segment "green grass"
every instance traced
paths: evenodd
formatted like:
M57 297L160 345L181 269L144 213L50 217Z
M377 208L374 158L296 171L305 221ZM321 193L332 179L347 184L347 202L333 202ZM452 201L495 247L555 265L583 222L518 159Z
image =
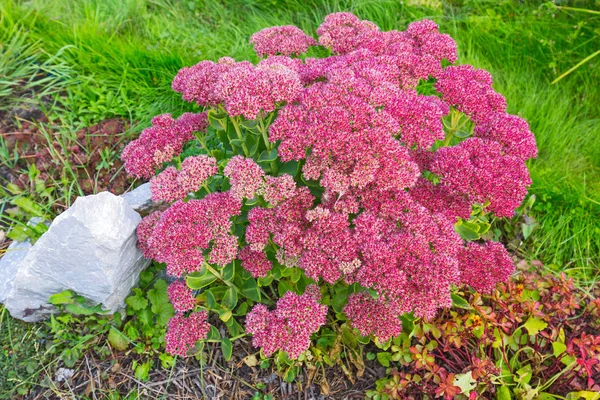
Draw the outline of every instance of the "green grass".
M597 50L600 39L600 15L562 10L539 2L489 1L454 1L438 7L428 8L417 4L435 4L435 1L408 1L409 7L395 0L370 1L366 0L292 1L264 0L195 1L145 0L35 0L24 2L5 0L0 7L4 42L17 31L25 45L37 50L49 71L53 65L67 66L69 73L46 83L47 91L66 84L61 101L52 110L66 131L73 132L78 128L111 116L121 116L130 120L137 131L148 124L153 115L163 112L179 113L192 108L170 89L171 79L181 67L206 59L215 60L222 56L257 60L248 41L251 34L265 27L280 24L295 24L313 34L325 15L338 10L353 11L362 18L374 21L383 29L404 29L410 21L426 17L432 18L457 40L461 62L489 69L496 79L496 88L507 97L510 112L519 114L529 121L538 141L540 157L529 164L534 182L530 192L538 197L534 210L540 225L535 234L532 256L572 271L588 282L594 281L600 262L600 145L596 142L600 136L600 88L600 57L585 64L555 85L550 85L554 79ZM599 9L593 1L579 1L566 5Z

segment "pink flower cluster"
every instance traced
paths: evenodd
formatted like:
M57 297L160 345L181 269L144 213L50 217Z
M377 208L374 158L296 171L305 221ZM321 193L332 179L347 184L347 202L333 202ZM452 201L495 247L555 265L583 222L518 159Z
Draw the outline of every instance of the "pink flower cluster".
M272 56L279 54L289 56L306 52L310 46L316 45L316 41L311 37L307 35L296 26L277 26L266 28L252 35L249 42L254 45L255 52L261 57L265 55Z
M170 114L164 114L153 118L151 127L144 130L137 140L130 142L123 150L121 157L125 164L125 168L128 174L142 178L149 178L153 176L156 169L162 166L164 162L169 162L181 152L183 145L194 137L193 133L197 131L204 131L208 125L208 121L206 113L195 114L191 113L185 113L176 120L172 118Z
M516 208L520 205L527 193L527 188L531 183L528 170L522 159L504 154L500 143L486 139L476 138L469 138L455 146L442 148L437 151L430 167L430 171L439 176L441 181L441 188L447 188L451 193L467 195L471 203L490 204L487 208L498 216L507 217L512 217Z
M265 277L272 268L272 263L268 258L265 252L261 251L254 251L249 247L245 247L240 250L238 257L241 261L241 265L245 270L249 271L254 278L261 277Z
M181 164L181 170L178 171L175 167L170 166L149 181L153 200L171 202L185 198L189 192L197 191L204 182L210 177L218 173L217 162L215 158L203 155L186 158Z
M231 186L230 190L233 196L239 199L245 198L250 199L254 198L258 190L263 186L264 182L263 178L265 174L261 168L254 160L240 156L234 156L229 161L224 170L224 176L229 177Z
M462 281L478 291L484 293L491 293L498 282L506 281L514 271L514 264L509 254L502 244L495 242L488 242L481 244L473 242L462 248L458 255Z
M210 329L207 319L208 315L206 311L192 312L187 318L183 313L178 313L169 320L167 332L165 336L166 346L166 351L173 355L178 355L183 357L187 356L188 351L194 346L197 341L205 339Z
M160 215L152 214L144 218L138 229L140 245L141 249L147 249L145 255L167 264L167 272L171 275L179 277L190 272L198 271L205 261L204 252L210 248L208 256L208 262L222 266L226 265L236 259L238 248L238 238L231 233L232 222L231 217L240 214L241 202L228 192L213 193L199 200L194 199L187 202L178 201Z
M202 106L214 106L222 104L230 116L243 116L248 119L256 119L260 112L268 113L274 111L279 104L294 101L302 89L302 85L297 72L289 68L285 63L271 62L255 66L247 61L237 62L227 57L221 59L218 63L203 61L192 67L181 69L174 80L172 86L174 90L183 94L184 100L193 101Z
M343 311L348 318L350 323L354 328L358 329L363 336L373 335L383 342L400 334L402 327L401 321L398 317L400 311L393 301L387 302L382 298L375 299L367 292L349 294L348 302Z
M268 357L278 350L286 351L291 359L296 359L310 347L310 336L326 323L327 306L320 304L321 293L316 285L309 285L302 296L290 291L278 300L277 307L274 311L269 311L265 305L261 304L256 305L248 314L246 318L246 331L253 334L253 346L262 348L264 355Z
M196 300L191 289L187 285L184 281L176 281L169 285L168 290L168 297L174 308L178 312L185 312L194 309L196 304Z

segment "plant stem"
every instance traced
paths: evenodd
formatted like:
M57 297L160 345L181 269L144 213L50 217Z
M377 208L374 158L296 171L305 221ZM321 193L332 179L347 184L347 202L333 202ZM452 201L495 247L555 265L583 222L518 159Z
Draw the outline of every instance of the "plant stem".
M223 282L228 286L235 289L237 291L239 291L239 289L229 281L225 280L220 272L219 272L207 263L205 261L205 266L209 272L210 272L220 280Z
M230 119L234 128L236 131L238 138L238 139L242 140L242 135L240 130L238 121L238 117L232 117ZM249 152L245 143L246 142L242 142L242 148L244 153L246 157L249 157Z

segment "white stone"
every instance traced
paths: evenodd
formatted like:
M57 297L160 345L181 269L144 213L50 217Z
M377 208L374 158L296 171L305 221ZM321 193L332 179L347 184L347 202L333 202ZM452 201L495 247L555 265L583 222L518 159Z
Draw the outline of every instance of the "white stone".
M21 261L25 257L32 246L30 238L22 242L18 241L13 241L9 246L0 261L0 303L4 303L8 294L12 288L14 279ZM28 223L29 226L34 226L42 222L42 219L38 217L33 217ZM49 221L44 223L49 226Z
M161 205L153 201L151 192L150 187L150 183L144 183L133 190L129 192L122 194L121 197L126 200L131 207L136 211L144 215L149 213L153 211Z
M30 322L39 321L55 310L47 301L51 295L66 290L71 290L93 302L102 304L104 309L114 312L124 306L124 300L138 280L139 274L149 263L142 255L137 246L136 228L142 218L124 199L107 192L78 198L74 204L53 221L48 231L40 237L18 264L17 271L4 304L12 316Z

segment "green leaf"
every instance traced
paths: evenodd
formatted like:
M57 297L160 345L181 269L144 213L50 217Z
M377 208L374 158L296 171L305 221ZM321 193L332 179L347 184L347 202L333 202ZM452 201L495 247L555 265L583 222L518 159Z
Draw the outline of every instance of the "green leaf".
M299 268L295 268L292 270L291 279L292 283L297 283L300 279L302 276L302 270Z
M257 121L255 120L245 120L241 122L241 126L242 126L248 129L254 129L257 125Z
M268 150L263 151L259 157L258 162L260 163L264 162L265 163L269 163L276 160L278 155L277 149L273 149L269 151L266 151Z
M11 204L15 205L26 213L35 216L43 217L47 214L42 207L30 199L25 197L17 197L11 201Z
M153 363L153 361L151 360L144 363L138 365L135 369L135 371L134 376L138 379L143 382L147 381L149 376L149 372Z
M553 350L553 356L557 358L566 351L567 347L564 343L557 342L553 342L552 344Z
M332 300L332 306L335 312L342 312L343 309L347 302L348 298L348 288L343 286L340 287L336 289Z
M230 310L234 310L233 309L237 304L238 300L237 291L232 287L230 287L226 292L223 299L222 304L225 307Z
M392 359L392 354L388 352L380 352L378 353L377 354L377 359L380 364L384 367L388 368L390 366L390 362Z
M240 335L244 330L241 325L237 322L235 318L231 318L226 322L226 326L230 336L235 337Z
M347 346L351 348L357 348L358 346L358 342L356 338L351 329L346 326L342 326L342 342Z
M299 162L297 161L289 161L291 162L284 163L280 165L279 170L279 174L288 174L292 176L293 177L295 177L298 171L299 166Z
M125 301L127 305L129 305L133 310L138 311L143 309L148 306L148 300L144 296L142 290L138 288L133 289L134 295L127 297Z
M414 322L415 318L413 314L411 313L405 313L400 316L400 318L402 322L402 326L403 332L409 335L414 331Z
M278 284L278 292L279 296L283 296L289 291L291 291L291 288L289 284L286 280L280 280Z
M215 114L211 114L209 111L208 115L208 119L210 124L215 130L219 131L223 131L225 130L224 126L226 126L225 122L222 118L218 118L221 116Z
M285 382L289 383L293 382L297 375L299 370L299 367L295 366L293 366L286 370L283 375L283 378Z
M125 326L123 330L123 333L132 341L136 341L140 336L139 330L130 322L128 322Z
M600 400L600 392L584 391L580 391L576 392L571 392L567 397L567 399L574 400L584 399L585 400Z
M225 322L229 321L232 317L233 315L231 310L227 309L221 309L217 310L219 317L223 322Z
M23 242L29 239L34 237L32 230L30 227L22 225L18 225L13 227L7 235L8 238L18 242Z
M232 282L235 276L235 261L223 267L222 274L223 278L225 281Z
M216 299L212 291L210 290L208 290L203 293L206 297L206 303L208 307L208 308L213 309L215 308L217 304Z
M145 325L152 326L153 324L153 314L150 308L145 308L142 310L137 312L138 319Z
M466 309L470 309L472 308L468 301L466 300L462 297L455 293L452 293L451 296L453 306L460 308Z
M56 305L69 304L73 304L74 302L73 296L73 292L69 290L65 290L65 291L51 295L48 300L50 304Z
M508 387L503 385L504 386L501 386L497 387L497 400L511 400L512 398L510 390Z
M476 388L477 381L473 379L471 371L467 372L462 374L457 374L453 383L455 387L456 386L462 388L462 394L469 396L472 391Z
M150 284L154 278L154 274L153 272L148 270L145 270L140 273L140 286L146 286Z
M68 304L65 306L65 310L70 313L77 315L85 315L102 314L107 312L103 311L100 304L93 306L82 305L76 304Z
M244 281L242 287L241 294L247 298L254 301L259 302L261 301L261 295L260 290L256 281L254 278L249 278Z
M170 319L174 316L175 312L173 307L169 302L163 303L157 306L152 305L152 312L154 312L157 318L157 323L163 326L167 324Z
M249 307L249 303L247 302L243 302L237 309L235 313L236 316L245 316Z
M524 326L527 330L530 336L531 335L535 335L548 326L548 324L544 321L534 317L530 317L524 325Z
M469 224L462 221L460 221L454 225L455 231L459 234L462 239L468 241L479 240L480 236L475 227L474 228L472 224L466 225Z
M232 343L230 339L228 338L223 338L221 341L221 345L223 353L223 355L226 361L230 360L232 356Z
M108 334L107 339L111 346L118 351L123 351L127 349L129 343L125 335L113 327L110 330Z
M198 290L203 288L209 285L214 282L218 278L208 271L203 273L197 272L192 273L187 276L186 280L188 287L194 290Z
M219 331L215 326L211 325L210 328L210 330L207 336L207 340L219 340L221 339L221 335Z

